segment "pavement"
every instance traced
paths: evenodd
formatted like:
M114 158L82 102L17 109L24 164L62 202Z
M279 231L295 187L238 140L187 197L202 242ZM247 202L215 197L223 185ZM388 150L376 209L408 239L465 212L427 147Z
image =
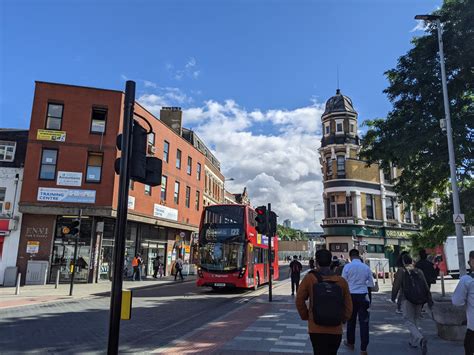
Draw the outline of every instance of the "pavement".
M0 309L48 303L57 301L68 300L98 296L107 296L111 290L111 281L101 281L94 284L77 283L73 286L73 296L69 296L70 284L59 284L57 289L54 284L38 285L28 285L20 287L20 291L19 295L15 295L15 287L0 287ZM141 281L123 281L123 289L142 289L164 285L173 284L180 281L174 281L174 276L167 276L159 279L148 278ZM195 282L197 276L193 275L186 276L184 282Z
M290 294L290 283L286 281L279 284L273 289L273 303L268 303L268 294L263 294L237 309L209 323L202 326L165 346L154 349L153 353L180 354L262 354L274 353L278 354L301 353L312 354L312 348L307 331L307 323L300 320L294 304L294 299ZM402 316L395 313L396 306L389 301L391 288L390 280L386 280L385 285L381 279L379 292L374 294L371 309L369 354L395 355L404 354L418 354L422 352L418 349L413 349L408 346L408 332L405 328ZM421 323L421 329L428 341L428 354L451 355L464 354L462 342L451 342L443 340L438 337L435 323L426 314ZM356 340L356 351L348 350L342 343L338 354L358 354L359 338L357 333ZM457 281L449 279L445 284L448 295L453 291ZM433 286L433 293L441 293L441 287L439 283Z

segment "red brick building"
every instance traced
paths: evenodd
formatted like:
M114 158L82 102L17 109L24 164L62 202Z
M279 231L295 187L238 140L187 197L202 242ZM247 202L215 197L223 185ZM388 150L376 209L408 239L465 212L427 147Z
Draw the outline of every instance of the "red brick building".
M67 281L73 250L73 241L61 234L61 228L83 211L79 245L79 264L78 281L92 282L100 278L109 279L112 261L114 228L118 197L119 176L114 173L114 161L120 154L116 148L116 137L121 132L124 92L118 91L42 82L36 82L20 204L20 210L23 214L18 260L18 264L21 274L26 276L29 260L39 260L48 261L47 281L54 281L59 268L61 281ZM181 136L179 131L171 128L136 102L135 112L147 118L155 133L148 136L148 153L163 160L163 173L162 186L152 187L137 183L130 183L129 218L126 246L126 269L131 273L131 259L135 253L140 253L144 260L144 273L150 276L154 258L161 257L168 274L173 260L191 239L191 234L197 231L202 208L205 156ZM33 253L27 251L30 242L39 242L39 248Z

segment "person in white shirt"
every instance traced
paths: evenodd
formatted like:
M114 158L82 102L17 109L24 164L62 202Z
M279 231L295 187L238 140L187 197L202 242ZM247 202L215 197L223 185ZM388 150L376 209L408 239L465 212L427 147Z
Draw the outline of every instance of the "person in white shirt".
M474 275L472 272L474 269L474 250L469 252L469 261L468 261L471 271L469 275L462 276L452 296L452 304L460 306L466 305L467 325L467 329L464 341L465 355L474 355Z
M355 346L355 333L357 318L359 318L361 343L361 354L366 355L369 342L369 310L370 302L368 294L368 288L374 288L374 282L372 273L369 267L361 261L359 252L356 248L349 251L351 262L345 265L342 272L342 276L348 283L353 305L353 310L351 318L347 323L347 339L343 342L347 347L353 350Z

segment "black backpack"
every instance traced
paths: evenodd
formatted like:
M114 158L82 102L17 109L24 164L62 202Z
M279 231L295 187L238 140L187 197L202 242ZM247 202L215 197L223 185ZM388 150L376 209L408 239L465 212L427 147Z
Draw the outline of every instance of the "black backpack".
M403 293L406 299L411 303L417 305L421 305L428 302L428 289L426 283L421 276L418 271L405 269L403 274L402 283Z
M313 274L317 277L318 282L313 285L313 294L312 305L313 319L316 324L326 326L337 326L341 324L343 320L343 316L345 307L344 302L343 290L335 281L323 280L321 274L315 271L309 272Z

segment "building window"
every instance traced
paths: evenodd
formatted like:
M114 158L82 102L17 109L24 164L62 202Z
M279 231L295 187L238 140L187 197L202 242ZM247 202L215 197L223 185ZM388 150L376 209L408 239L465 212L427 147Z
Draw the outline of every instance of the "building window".
M6 188L0 188L0 214L3 214L4 212L4 207L6 192Z
M144 191L145 195L151 196L152 194L152 189L150 185L145 184L144 187Z
M384 174L384 182L390 184L391 184L392 180L391 177L390 168L387 169L389 170L385 170L385 168L383 172Z
M374 219L374 196L370 194L366 194L366 213L367 219Z
M200 206L200 192L198 191L196 191L196 197L195 206L196 210L199 210Z
M91 133L98 133L102 134L105 133L106 121L107 115L107 111L106 109L98 108L92 108L91 129Z
M163 159L166 162L168 162L169 156L169 142L165 141L164 142Z
M392 197L386 197L386 218L391 220L395 219L394 210L394 198Z
M16 142L14 142L0 141L0 161L7 162L13 162L16 148Z
M336 134L340 134L344 132L343 124L343 120L342 119L340 120L336 120Z
M335 196L331 196L330 199L330 215L332 218L337 217L336 210L336 203Z
M201 164L199 163L197 163L197 180L200 181L201 179Z
M167 176L163 175L162 174L161 183L161 201L166 201L167 189Z
M338 155L337 158L337 174L338 178L343 177L345 177L345 157L342 155Z
M352 122L350 125L350 133L355 133L355 126Z
M86 175L86 182L100 182L101 180L101 174L103 159L103 154L101 153L89 153L88 158L87 168Z
M54 180L55 178L57 159L58 151L55 149L43 149L42 154L40 172L40 179L47 180Z
M134 182L135 184L134 180L130 179L129 185L129 189L133 191L134 189Z
M379 244L368 244L367 247L367 252L370 253L384 253L384 246Z
M326 173L328 177L332 177L333 172L332 171L332 161L330 157L329 157L327 158L326 159Z
M329 247L331 252L348 252L348 243L329 243Z
M155 144L155 134L154 132L150 132L147 136L147 140L149 145L154 146Z
M47 118L46 125L46 129L55 130L60 130L62 125L63 109L64 106L61 104L57 104L49 103L48 106Z
M177 181L175 181L174 198L174 200L175 204L179 204L179 197L180 183Z
M181 150L177 149L176 160L176 168L179 169L181 168Z
M324 126L324 133L325 135L329 135L330 133L330 125L329 123L325 123Z
M411 210L409 206L407 206L404 211L404 219L405 223L412 223L411 214Z
M187 174L190 175L192 174L192 158L188 156L187 163Z
M190 202L191 188L188 186L186 186L186 192L185 201L185 205L188 209L190 206Z

